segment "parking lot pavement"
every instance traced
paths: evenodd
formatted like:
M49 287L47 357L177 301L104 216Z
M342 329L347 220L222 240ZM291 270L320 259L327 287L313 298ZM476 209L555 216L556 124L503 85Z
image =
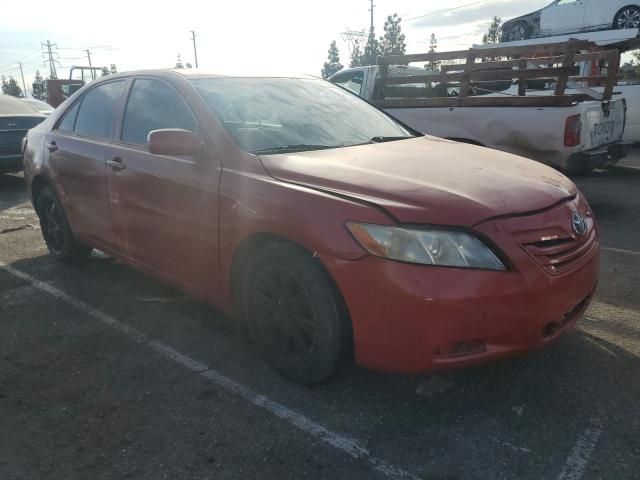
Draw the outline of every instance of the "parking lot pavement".
M640 419L637 414L640 393L640 176L631 169L614 169L577 180L599 220L604 248L602 272L596 300L578 329L550 349L488 366L433 376L405 377L380 374L353 367L331 383L310 389L291 385L278 377L258 359L242 328L209 307L96 252L85 264L70 266L56 264L47 255L20 176L0 176L0 344L0 479L173 478L277 478L564 479L635 479L640 472Z

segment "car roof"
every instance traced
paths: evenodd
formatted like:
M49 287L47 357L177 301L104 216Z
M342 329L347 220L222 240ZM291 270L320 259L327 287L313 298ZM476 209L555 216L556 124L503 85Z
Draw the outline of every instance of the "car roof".
M163 77L169 77L178 75L188 79L197 78L273 78L312 79L320 79L320 77L312 75L295 73L271 73L261 72L257 73L251 72L244 72L222 73L199 69L149 69L145 70L128 71L102 77L98 81L104 81L111 79L135 76L141 76L150 75Z

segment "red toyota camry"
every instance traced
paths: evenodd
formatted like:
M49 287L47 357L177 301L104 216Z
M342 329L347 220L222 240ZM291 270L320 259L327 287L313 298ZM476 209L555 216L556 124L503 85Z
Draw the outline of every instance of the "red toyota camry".
M277 370L294 381L310 384L326 380L351 356L366 367L397 372L417 372L468 365L543 347L574 326L592 298L599 272L599 236L588 203L568 178L544 165L498 151L421 136L355 96L327 82L311 78L257 78L151 71L108 76L87 86L66 101L47 120L29 132L23 147L25 175L50 253L62 261L82 260L95 248L224 309L246 321L258 347Z

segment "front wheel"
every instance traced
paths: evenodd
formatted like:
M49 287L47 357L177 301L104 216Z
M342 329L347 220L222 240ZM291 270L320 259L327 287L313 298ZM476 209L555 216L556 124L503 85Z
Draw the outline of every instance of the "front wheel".
M350 350L351 341L350 324L342 299L317 259L302 249L286 243L275 243L261 249L252 258L244 276L243 287L243 304L251 336L268 362L282 375L292 381L305 385L321 383L336 373Z
M50 253L59 261L66 262L83 259L90 255L92 248L84 245L78 242L73 234L69 225L64 211L53 190L49 187L45 187L39 194L37 202L37 211L39 218L43 237Z
M635 6L627 6L620 10L616 15L614 19L613 26L614 29L636 29L640 28L640 8Z
M503 34L505 41L519 41L529 39L531 36L531 29L530 25L525 22L521 21L517 22L506 30Z

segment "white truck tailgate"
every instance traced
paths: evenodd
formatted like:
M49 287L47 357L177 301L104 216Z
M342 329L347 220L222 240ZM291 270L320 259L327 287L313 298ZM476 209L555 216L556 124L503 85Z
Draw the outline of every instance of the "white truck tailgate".
M624 131L625 121L625 101L622 99L617 99L604 104L600 102L596 101L583 102L584 111L582 115L582 141L584 150L589 150L621 140Z

